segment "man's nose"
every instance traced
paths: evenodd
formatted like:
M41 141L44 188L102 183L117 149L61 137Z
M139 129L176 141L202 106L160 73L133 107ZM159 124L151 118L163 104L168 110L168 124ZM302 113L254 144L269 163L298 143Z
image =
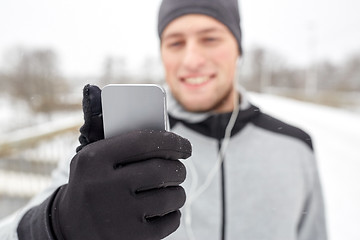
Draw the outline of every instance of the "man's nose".
M205 57L200 46L198 44L194 43L188 43L185 49L185 51L183 61L183 66L189 71L196 71L204 65L205 61Z

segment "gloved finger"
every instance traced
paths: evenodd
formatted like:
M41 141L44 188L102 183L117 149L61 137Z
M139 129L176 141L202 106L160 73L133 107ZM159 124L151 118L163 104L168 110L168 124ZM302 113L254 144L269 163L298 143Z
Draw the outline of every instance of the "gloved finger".
M111 138L102 140L86 146L79 154L82 156L77 159L83 159L86 164L93 162L97 165L98 161L106 162L113 166L114 169L130 163L156 158L174 160L185 159L191 156L192 148L190 142L186 139L179 136L172 132L153 130L138 130Z
M145 207L144 214L145 212L145 218L148 222L155 218L162 217L181 208L184 204L186 199L186 195L184 189L179 186L175 187L170 187L144 192L136 196L136 198L141 198ZM147 203L151 202L151 205Z
M179 210L172 212L161 217L153 218L149 219L148 224L148 235L150 236L154 236L154 239L162 239L166 237L172 233L179 227L180 223L181 214Z
M84 87L83 92L83 100L82 102L84 118L84 123L80 130L81 134L79 138L80 146L75 150L78 152L85 146L90 143L100 140L104 138L103 121L102 115L101 94L101 90L98 86L88 84Z
M170 161L162 159L151 159L147 160L126 165L116 170L115 174L119 176L119 178L124 179L121 181L128 181L128 184L131 188L132 192L140 194L145 191L162 188L170 186L177 186L182 183L185 179L186 175L186 168L180 161L176 160Z
M84 88L83 91L83 112L85 117L97 116L102 113L101 96L101 90L98 86L94 85L87 84Z

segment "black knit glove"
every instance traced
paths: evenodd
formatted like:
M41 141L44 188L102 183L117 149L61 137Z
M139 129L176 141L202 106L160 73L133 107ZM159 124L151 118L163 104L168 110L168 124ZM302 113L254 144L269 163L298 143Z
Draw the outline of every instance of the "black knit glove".
M97 86L88 84L84 87L83 92L83 98L82 103L84 118L84 123L80 130L80 134L81 134L79 138L80 146L77 147L76 152L80 151L82 148L88 144L99 140L104 139L103 120L102 116L101 93L101 89Z
M84 147L71 161L69 183L61 188L56 195L51 209L51 224L57 240L99 240L103 239L112 240L133 240L160 239L165 237L177 229L180 223L180 214L179 210L185 202L185 194L184 189L178 185L184 181L186 173L185 166L177 159L187 159L191 154L191 146L189 141L171 132L146 130L132 132L112 138L97 141Z

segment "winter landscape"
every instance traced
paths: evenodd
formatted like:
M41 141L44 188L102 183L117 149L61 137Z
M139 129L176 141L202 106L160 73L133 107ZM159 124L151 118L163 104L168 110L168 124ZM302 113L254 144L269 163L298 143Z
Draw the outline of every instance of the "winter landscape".
M82 87L87 83L103 86L109 83L164 83L164 71L160 59L156 20L160 0L116 1L112 0L94 1L79 0L75 1L12 0L3 2L0 9L0 219L15 211L48 185L51 179L51 172L62 159L71 157L77 145L78 130L83 121L81 109ZM360 240L360 234L360 67L360 17L359 12L360 0L308 0L296 1L274 0L240 1L241 25L243 32L243 58L239 63L236 80L249 91L249 99L263 111L307 131L312 137L317 158L326 206L326 216L330 240Z

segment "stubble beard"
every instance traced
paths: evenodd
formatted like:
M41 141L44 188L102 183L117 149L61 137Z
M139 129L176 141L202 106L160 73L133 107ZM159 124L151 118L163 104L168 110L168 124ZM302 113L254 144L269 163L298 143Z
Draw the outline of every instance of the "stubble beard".
M183 104L180 97L174 94L175 99L182 105L184 109L190 112L200 113L211 112L229 112L233 110L234 109L229 109L229 111L221 111L221 109L227 105L229 101L233 101L232 98L233 98L234 84L231 84L226 90L219 98L216 102L214 102L211 106L204 108L198 107L200 108L194 109L190 108Z
M226 106L227 103L228 105L228 102L232 102L233 100L233 94L232 94L234 90L234 86L232 83L223 95L222 95L218 101L213 104L213 106L208 109L207 112L221 112L222 107ZM229 110L232 111L232 110L233 109Z

